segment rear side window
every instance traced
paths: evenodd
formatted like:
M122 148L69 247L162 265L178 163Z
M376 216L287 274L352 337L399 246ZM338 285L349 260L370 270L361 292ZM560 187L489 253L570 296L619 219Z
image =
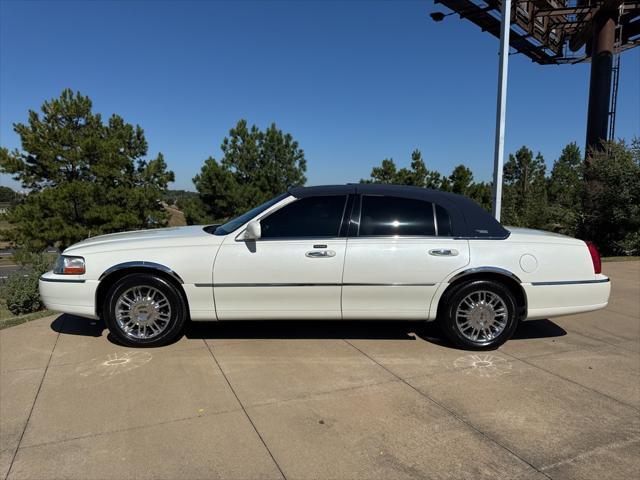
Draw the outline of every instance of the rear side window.
M433 203L420 200L388 196L377 196L363 195L361 213L359 236L435 236L434 213Z
M338 237L347 198L345 194L339 196L327 196L309 197L298 200L287 205L260 221L261 225L261 238L313 237Z

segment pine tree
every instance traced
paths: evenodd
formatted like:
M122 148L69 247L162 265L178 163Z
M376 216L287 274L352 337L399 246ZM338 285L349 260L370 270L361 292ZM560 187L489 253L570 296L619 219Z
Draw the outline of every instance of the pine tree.
M607 143L602 150L591 151L585 165L585 176L590 179L589 190L585 190L584 194L587 207L584 211L584 225L581 234L582 238L594 241L603 254L614 255L640 255L640 140L634 139L630 147L623 141Z
M370 183L393 184L417 186L419 187L437 189L441 188L443 182L443 178L438 172L429 170L427 168L420 151L416 149L411 153L411 163L409 168L404 167L398 170L393 160L388 158L383 160L380 166L372 169L369 179L362 179L359 183Z
M546 170L544 159L539 152L534 158L532 150L523 146L514 155L510 155L504 166L504 175L502 223L515 226L522 226L530 228L543 228L547 222L547 199L545 174Z
M169 182L173 181L175 175L168 170L162 154L148 162L145 158L148 148L142 128L124 122L122 118L114 114L104 123L100 114L93 113L91 99L66 88L59 98L44 102L39 113L30 110L27 124L15 124L14 129L21 139L22 150L9 151L5 148L0 149L0 171L11 175L30 191L24 200L9 212L7 219L14 227L8 233L10 239L26 249L40 250L48 246L65 247L87 237L117 231L146 228L165 225L166 217L161 200Z
M577 235L582 219L582 206L584 165L579 146L574 142L567 145L562 151L561 155L554 163L548 183L549 213L548 229L573 236Z
M284 133L273 124L263 132L255 125L249 128L245 120L240 120L223 141L221 148L223 155L220 161L210 156L193 180L199 195L198 199L188 202L184 212L188 223L221 222L246 211L285 191L291 186L303 185L306 181L306 163L304 152L290 134Z

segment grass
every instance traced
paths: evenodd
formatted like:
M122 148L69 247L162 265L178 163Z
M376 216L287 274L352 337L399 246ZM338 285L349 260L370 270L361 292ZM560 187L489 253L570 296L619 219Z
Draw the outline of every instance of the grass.
M640 256L614 256L612 257L603 257L602 260L604 262L621 262L634 261L638 261L640 260Z

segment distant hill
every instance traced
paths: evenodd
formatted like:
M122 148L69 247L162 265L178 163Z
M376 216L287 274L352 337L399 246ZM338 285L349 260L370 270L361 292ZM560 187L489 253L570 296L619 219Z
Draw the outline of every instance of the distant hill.
M194 198L198 196L197 192L193 192L184 190L167 190L165 197L165 202L169 205L179 205L181 200L184 200L190 198Z
M172 227L177 226L186 226L187 224L183 212L178 209L174 206L164 204L165 209L169 215L168 226Z

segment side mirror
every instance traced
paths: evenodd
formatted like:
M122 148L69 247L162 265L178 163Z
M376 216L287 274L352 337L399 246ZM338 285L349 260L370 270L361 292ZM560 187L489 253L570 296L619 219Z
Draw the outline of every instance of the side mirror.
M261 226L259 221L252 221L248 223L248 224L244 233L243 240L255 240L261 238Z

